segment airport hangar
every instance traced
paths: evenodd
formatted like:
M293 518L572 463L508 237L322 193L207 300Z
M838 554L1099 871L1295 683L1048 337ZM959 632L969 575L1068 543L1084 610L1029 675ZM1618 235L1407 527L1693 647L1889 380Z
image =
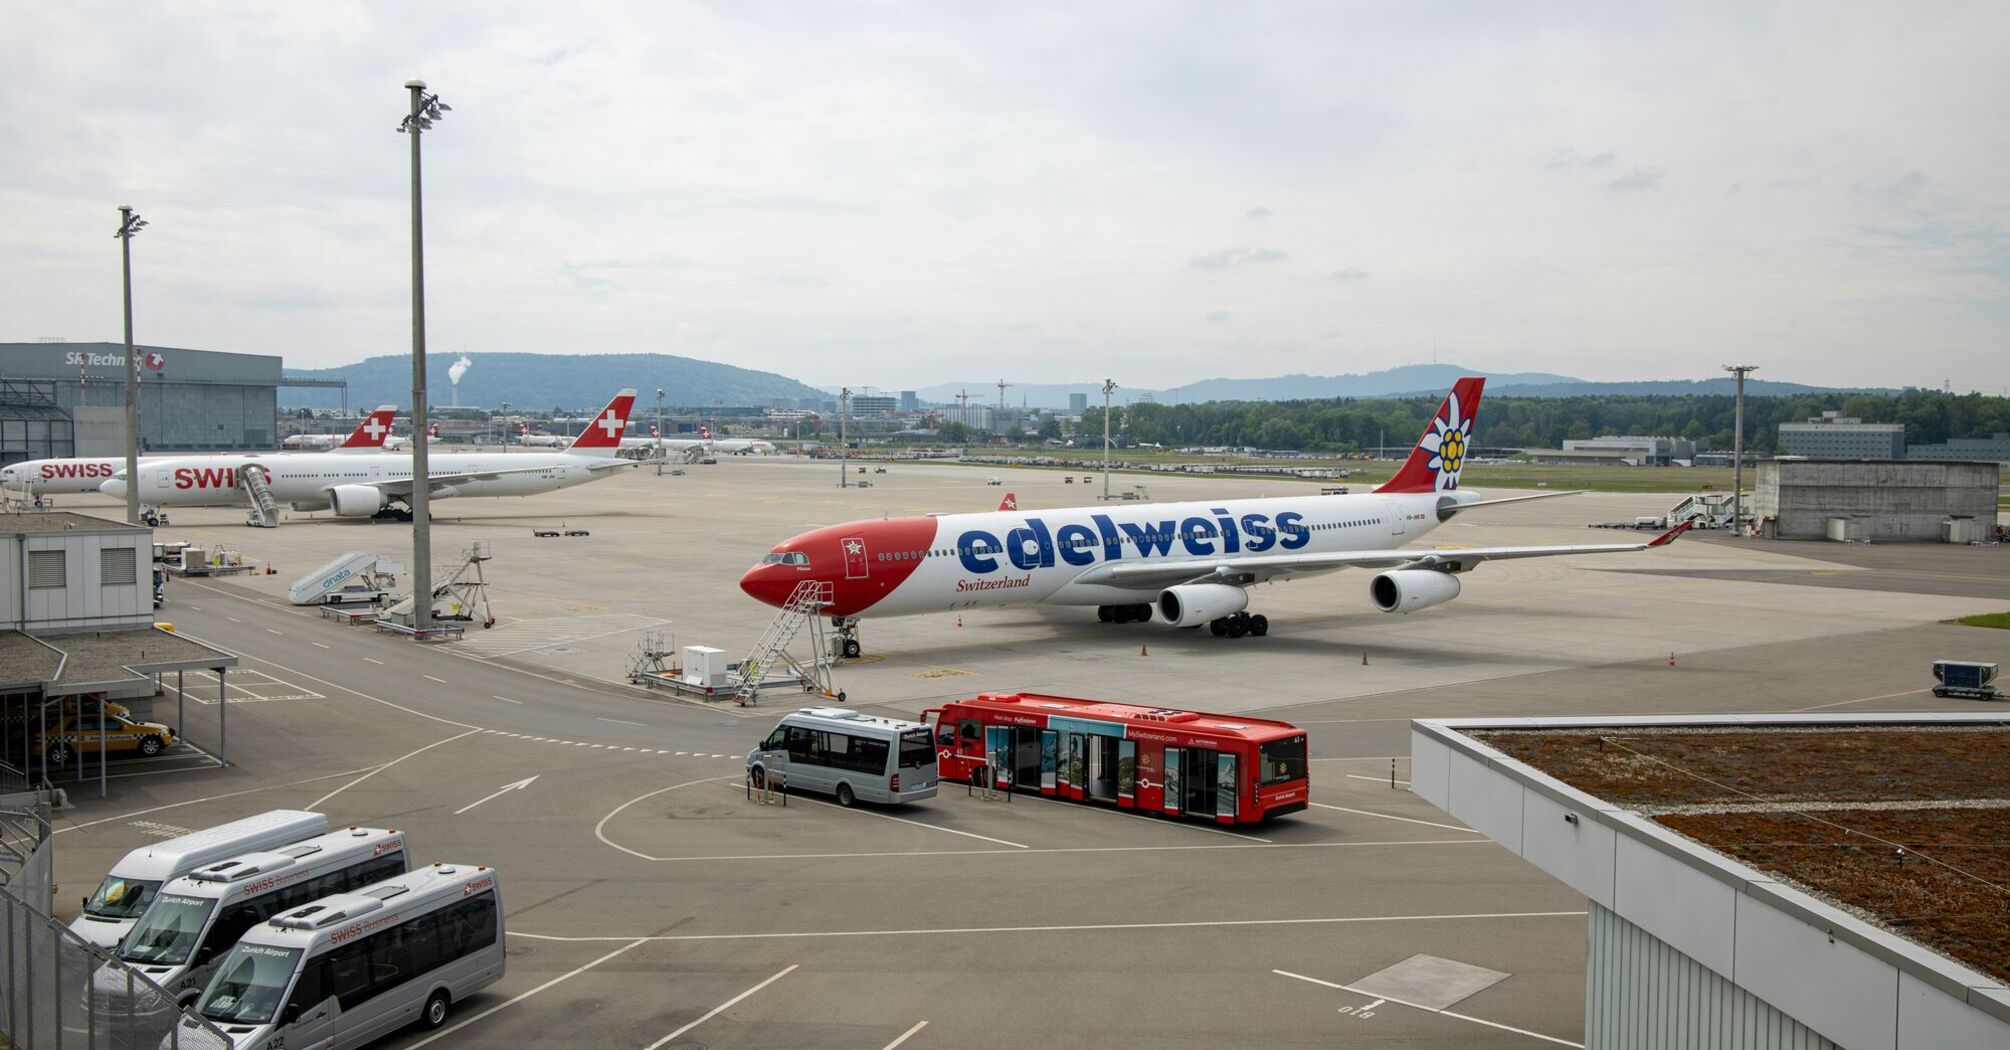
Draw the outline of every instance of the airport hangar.
M125 448L124 381L125 346L119 342L52 342L0 343L0 464L40 458L122 454ZM141 451L263 450L277 448L277 387L298 385L347 386L339 381L289 380L283 376L281 357L143 345L138 347L139 369L138 411Z

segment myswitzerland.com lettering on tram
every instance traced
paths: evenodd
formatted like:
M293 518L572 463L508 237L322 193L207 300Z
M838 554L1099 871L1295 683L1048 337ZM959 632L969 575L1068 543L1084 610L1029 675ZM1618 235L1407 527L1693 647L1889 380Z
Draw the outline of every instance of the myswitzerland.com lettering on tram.
M983 694L926 711L922 717L933 723L940 776L967 781L989 777L1001 788L1075 800L1113 804L1118 808L1211 820L1218 823L1256 823L1308 807L1307 740L1304 730L1285 722L1035 694Z
M350 893L336 894L286 912L253 927L221 961L196 1008L232 1041L213 1050L277 1050L306 1047L351 1050L414 1023L431 1030L443 1026L453 1006L504 976L504 923L495 870L483 866L437 863ZM179 1046L213 1049L193 1028L181 1029Z

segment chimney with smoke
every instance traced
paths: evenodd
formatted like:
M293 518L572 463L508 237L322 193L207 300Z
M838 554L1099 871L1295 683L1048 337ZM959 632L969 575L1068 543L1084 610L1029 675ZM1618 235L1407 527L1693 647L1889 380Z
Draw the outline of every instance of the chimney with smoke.
M452 387L453 407L458 408L458 385L464 375L472 366L472 361L463 353L448 369L448 374Z

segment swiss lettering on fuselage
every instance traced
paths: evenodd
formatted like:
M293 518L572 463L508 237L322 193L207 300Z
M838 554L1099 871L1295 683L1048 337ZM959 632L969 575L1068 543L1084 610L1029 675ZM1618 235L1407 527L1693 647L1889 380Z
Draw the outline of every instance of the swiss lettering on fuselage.
M108 462L82 462L80 463L46 463L41 465L39 469L40 476L45 480L79 478L111 478L116 472L114 465Z
M1026 516L1022 525L1006 529L1002 538L988 529L969 529L957 536L956 548L963 570L976 576L1001 571L1000 554L1013 569L1024 571L1054 567L1057 562L1079 567L1129 558L1177 557L1301 550L1311 542L1310 531L1299 512L1234 514L1225 507L1212 507L1206 516L1194 514L1151 522L1117 522L1109 514L1090 514L1088 523L1072 522L1055 527L1041 516Z
M172 474L174 487L179 490L198 489L235 489L238 483L238 468L227 466L210 467L176 467ZM262 465L257 465L269 485L272 480L271 471Z

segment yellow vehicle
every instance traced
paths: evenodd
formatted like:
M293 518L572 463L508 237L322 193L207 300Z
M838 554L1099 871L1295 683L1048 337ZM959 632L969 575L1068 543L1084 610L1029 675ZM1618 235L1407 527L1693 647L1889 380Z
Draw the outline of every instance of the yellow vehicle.
M97 712L68 716L45 737L45 744L48 762L53 766L65 766L77 755L96 756L102 740L107 756L135 755L150 757L160 754L175 742L172 730L165 724L135 721L115 714L106 714L101 721Z

